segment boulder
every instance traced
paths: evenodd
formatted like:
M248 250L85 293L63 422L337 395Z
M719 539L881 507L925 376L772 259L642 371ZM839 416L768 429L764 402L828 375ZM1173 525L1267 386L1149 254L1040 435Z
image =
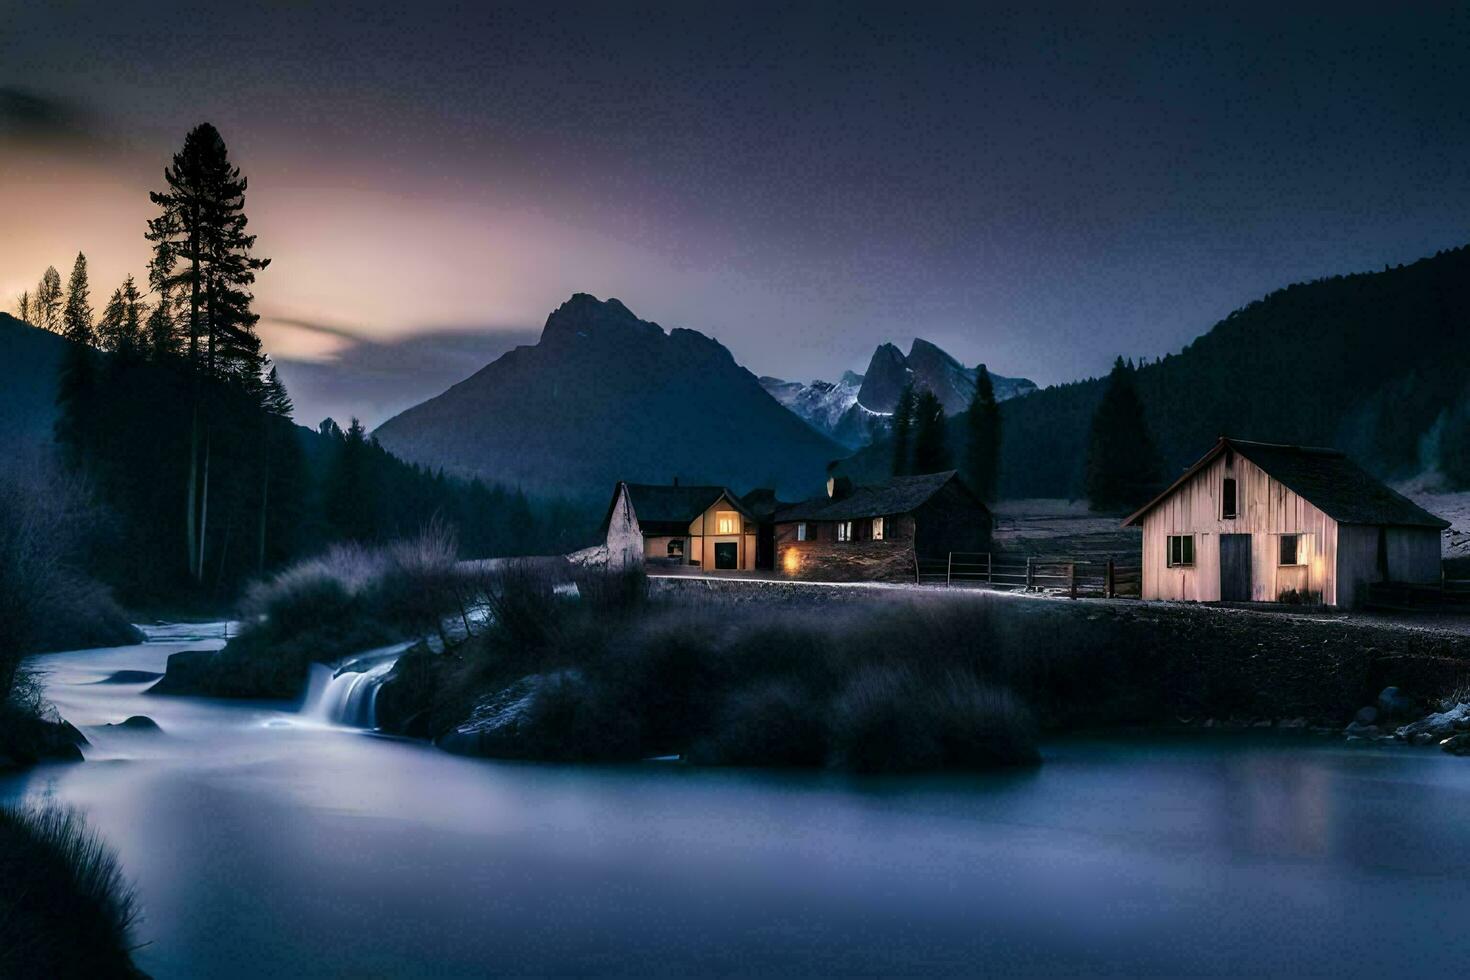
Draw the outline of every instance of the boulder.
M144 683L156 680L164 676L156 672L139 670L119 670L95 683L104 684L127 684Z
M1377 722L1379 713L1377 708L1372 706L1364 706L1358 710L1354 718L1354 723L1364 725L1372 725Z
M1412 741L1417 734L1429 734L1437 740L1446 738L1456 733L1470 729L1470 702L1462 702L1445 711L1432 714L1416 722L1400 727L1396 733L1399 738Z
M1445 739L1440 743L1442 750L1450 754L1458 756L1470 756L1470 733L1461 733Z
M1396 686L1388 686L1377 697L1377 708L1382 718L1394 720L1406 720L1416 716L1419 710L1417 702L1403 693Z
M182 651L168 656L165 674L145 693L152 694L201 695L211 693L215 671L216 651Z
M1350 738L1356 737L1362 738L1376 737L1380 732L1378 726L1371 724L1365 724L1356 720L1348 725L1344 731Z
M102 727L113 729L118 729L139 732L157 732L161 731L157 723L147 716L135 715L128 718L121 722L109 724Z

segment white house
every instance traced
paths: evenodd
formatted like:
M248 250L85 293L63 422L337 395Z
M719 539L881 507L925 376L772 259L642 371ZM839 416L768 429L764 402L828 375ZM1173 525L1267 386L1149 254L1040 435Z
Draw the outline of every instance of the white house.
M1380 482L1337 450L1259 443L1221 437L1215 446L1160 495L1126 519L1125 524L1143 528L1142 595L1145 599L1276 602L1295 599L1348 608L1361 601L1365 585L1374 582L1438 583L1441 579L1440 536L1447 523Z

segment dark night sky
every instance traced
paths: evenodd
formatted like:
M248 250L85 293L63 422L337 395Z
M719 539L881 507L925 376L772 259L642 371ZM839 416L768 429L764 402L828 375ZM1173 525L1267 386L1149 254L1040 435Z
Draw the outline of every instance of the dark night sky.
M1411 260L1470 239L1470 6L1239 5L1211 13L1160 7L855 6L393 5L357 3L204 5L36 3L7 11L0 41L0 285L5 301L81 248L92 258L97 289L144 267L146 191L190 124L214 121L252 182L248 208L261 253L276 259L257 289L267 345L283 357L318 361L291 374L303 417L362 410L372 420L475 369L492 353L525 338L573 290L618 296L641 316L714 334L751 370L804 379L862 367L877 342L926 336L965 360L1049 384L1103 371L1116 352L1150 356L1177 349L1236 307L1291 281Z

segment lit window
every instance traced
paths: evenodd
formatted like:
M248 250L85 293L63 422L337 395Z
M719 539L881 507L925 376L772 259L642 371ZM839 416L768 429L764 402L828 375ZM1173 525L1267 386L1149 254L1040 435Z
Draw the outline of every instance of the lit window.
M1237 484L1235 479L1226 477L1223 481L1222 492L1222 519L1235 519L1238 513L1237 504Z
M667 549L667 556L670 558L682 558L684 554L684 543L683 539L672 539L668 542Z
M740 534L740 518L738 512L717 512L716 527L716 533L721 535Z
M1280 538L1279 565L1284 566L1293 566L1301 564L1301 534L1282 534Z
M1185 566L1192 566L1194 562L1194 541L1192 535L1169 535L1167 539L1167 563L1168 567Z
M837 540L840 542L847 542L852 540L852 521L842 521L837 523Z
M807 523L803 522L796 525L796 540L799 542L803 542L808 540L808 528Z
M883 540L884 536L884 518L880 517L876 517L872 519L872 540Z

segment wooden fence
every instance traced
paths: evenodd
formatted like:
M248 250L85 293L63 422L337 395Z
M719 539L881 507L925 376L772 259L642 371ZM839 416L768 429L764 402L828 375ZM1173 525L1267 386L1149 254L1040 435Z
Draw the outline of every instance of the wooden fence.
M1064 556L1043 556L998 552L975 553L952 552L943 557L920 558L916 561L915 579L918 583L950 586L981 587L1060 593L1071 596L1130 597L1141 596L1142 566L1137 561L1121 561L1110 554L1083 554Z

